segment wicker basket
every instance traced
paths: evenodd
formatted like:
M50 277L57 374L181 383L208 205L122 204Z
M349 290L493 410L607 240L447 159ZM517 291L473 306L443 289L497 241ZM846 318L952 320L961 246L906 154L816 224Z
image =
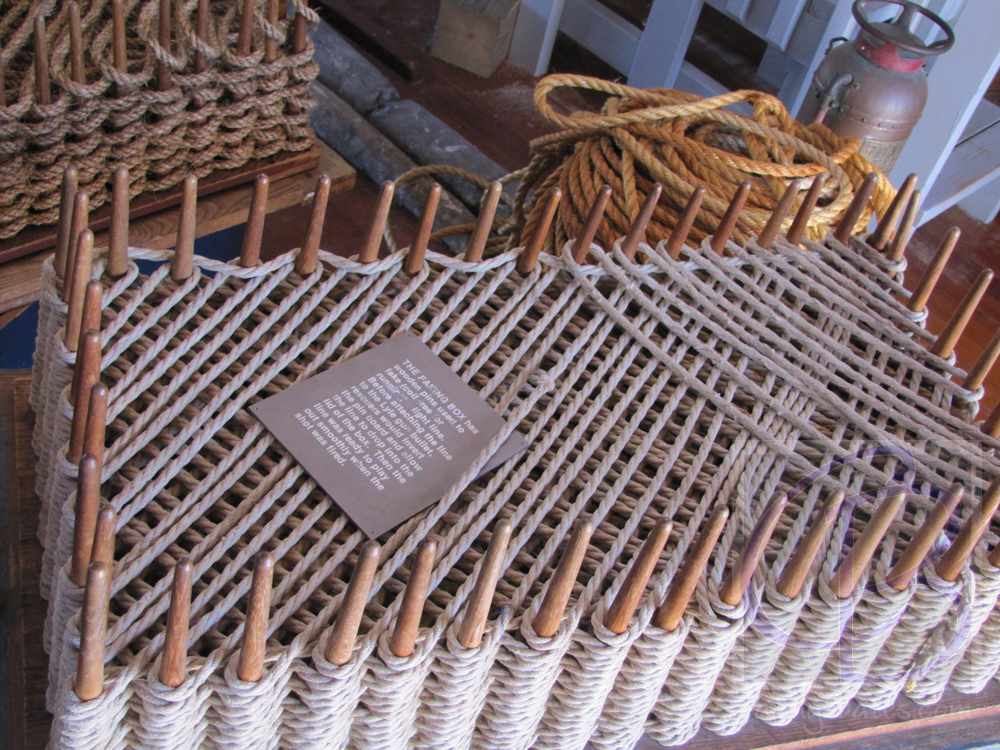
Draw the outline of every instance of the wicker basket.
M319 270L302 276L294 268L299 251L251 268L199 259L189 279L171 281L171 253L132 249L131 258L163 263L147 277L136 266L104 291L102 379L110 390L102 494L119 514L102 694L85 702L74 693L83 591L68 578L76 469L65 457L72 355L59 343L64 311L51 267L47 267L33 392L45 552L54 748L162 747L567 748L630 748L642 731L667 744L682 744L702 726L733 733L753 715L784 724L804 706L845 705L845 689L870 705L889 705L901 691L932 702L952 679L960 690L980 689L1000 665L1000 642L996 638L998 573L984 554L998 539L990 525L954 582L938 578L932 565L894 600L883 579L935 503L929 486L962 482L967 495L936 547L946 549L1000 471L993 441L974 424L977 396L952 382L964 373L926 348L934 340L898 300L907 295L882 256L855 238L846 246L830 238L823 244L729 247L732 257L718 256L707 243L673 261L661 249L642 245L642 263L592 245L588 264L576 263L570 247L521 274L516 250L478 263L432 254L413 276L403 271L405 251L369 264L321 252ZM506 420L507 427L440 502L381 538L382 556L351 658L340 666L326 661L325 648L364 536L247 411L247 406L402 332L417 334ZM668 632L651 621L709 512L724 504L732 514L680 624ZM463 647L455 632L500 514L514 523L491 619L479 647ZM263 550L276 560L263 675L254 683L237 676L252 558ZM158 678L174 564L185 555L193 561L195 583L185 680L169 688ZM569 529L580 518L591 518L595 531L556 635L540 636L533 624ZM901 476L912 490L855 589L839 599L830 586L847 550ZM410 578L412 552L425 537L438 545L417 646L409 657L395 656L388 641ZM848 496L796 599L784 598L774 586L824 497L840 487ZM657 518L672 518L675 528L624 631L609 629L606 617ZM719 592L770 499L789 498L749 586L735 606ZM836 666L874 619L885 636L851 679ZM494 448L514 430L529 438L529 450L477 480Z
M77 166L80 189L88 194L92 208L107 201L113 169L123 165L130 169L130 196L174 187L189 173L201 177L220 169L232 169L279 152L305 150L312 146L308 117L313 101L307 87L319 70L312 59L313 45L303 30L293 35L293 26L317 19L303 0L294 0L296 16L269 24L263 2L245 3L254 12L245 55L239 49L243 11L239 0L217 0L206 4L205 38L197 36L198 3L193 0L169 2L172 13L169 48L160 45L158 0L124 0L126 64L116 68L111 1L81 2L82 73L74 73L70 2L51 0L21 0L5 3L0 28L3 96L0 100L0 238L11 237L28 225L53 224L57 219L63 171L68 164ZM35 21L44 18L49 84L39 84ZM274 40L276 53L268 52L268 40ZM167 71L161 83L160 67Z

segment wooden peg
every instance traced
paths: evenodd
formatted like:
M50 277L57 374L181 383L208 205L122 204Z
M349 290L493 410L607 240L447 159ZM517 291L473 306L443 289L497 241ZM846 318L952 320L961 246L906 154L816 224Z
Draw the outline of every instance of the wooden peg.
M296 12L293 24L293 51L296 55L306 50L308 35L307 20L301 12Z
M920 190L914 190L908 203L901 224L892 241L887 252L887 258L891 261L897 262L902 260L913 230L920 204L922 195Z
M90 562L100 562L108 564L110 571L114 566L114 560L115 540L117 528L117 514L111 504L104 504L98 512Z
M732 606L738 605L751 582L755 571L764 553L768 541L787 503L787 496L780 494L764 511L749 536L743 550L737 558L723 582L719 592L722 601Z
M266 19L269 24L276 27L279 21L279 5L278 0L266 0ZM274 62L278 57L278 47L277 40L269 36L265 36L265 61L268 63Z
M736 225L739 215L743 208L752 186L749 181L744 181L738 187L733 198L724 214L716 231L712 237L710 245L713 250L720 255L724 254L726 245Z
M262 675L264 655L266 642L274 564L273 556L267 552L259 552L255 557L246 618L243 631L237 673L239 679L248 682L258 682Z
M942 332L931 348L931 353L944 359L949 357L993 278L993 270L985 269L981 273L945 326Z
M103 464L105 445L105 437L108 391L107 387L99 381L94 383L89 392L86 422L82 450L83 454L91 454L98 459L99 464Z
M989 486L978 505L963 523L952 544L939 559L935 567L937 574L946 581L955 581L959 576L963 567L991 521L1000 503L1000 478L996 478Z
M412 561L410 574L396 622L390 640L390 649L397 657L409 657L413 651L427 593L436 553L436 542L425 539L419 545Z
M99 380L101 363L101 339L100 332L95 330L88 330L83 333L78 351L71 384L70 400L76 410L83 402L81 419L85 419L90 389ZM77 415L74 411L73 425L77 424ZM85 394L83 399L79 398L81 390ZM81 425L80 438L82 442L83 434Z
M774 241L780 232L782 224L790 211L795 199L798 195L802 179L797 177L789 184L757 239L757 245L766 250L771 249Z
M389 213L394 192L394 182L386 180L381 186L375 213L366 239L359 257L359 263L372 263L377 261L382 239Z
M975 391L980 388L1000 355L1000 330L998 328L974 365L969 371L961 386L965 389L971 391Z
M819 198L820 193L829 175L825 172L816 175L786 235L787 240L794 245L798 245L801 241Z
M909 201L919 177L914 173L910 173L904 181L899 191L895 195L886 212L878 223L876 229L868 240L869 245L880 251L885 249L889 242Z
M196 35L199 40L208 43L208 29L209 15L208 0L198 0L196 16ZM203 73L207 68L207 60L203 52L196 51L195 56L195 73Z
M657 521L645 540L636 557L612 604L605 613L603 624L615 633L622 633L626 630L672 530L672 522L662 516Z
M69 351L76 351L78 346L84 309L84 299L86 295L86 288L91 278L94 237L90 229L85 229L80 233L69 285L67 319L64 331L64 343Z
M193 271L193 262L197 217L197 201L198 181L196 175L190 174L184 178L182 185L182 197L179 212L179 224L173 263L171 269L171 279L179 284L189 278ZM251 230L248 223L247 234Z
M74 166L69 165L64 168L63 176L58 225L53 263L56 274L59 279L64 278L67 262L70 252L70 241L73 224L75 207L75 199L78 188L77 172Z
M844 491L836 490L828 499L824 506L819 509L806 535L797 545L792 557L787 563L778 582L777 592L790 599L798 597L809 574L815 559L821 549L829 530L837 518L845 495Z
M107 262L105 272L110 279L118 279L124 276L128 270L128 246L129 224L129 176L128 169L124 166L119 166L114 170L112 179L111 218L109 230L109 244Z
M668 238L665 247L665 251L672 260L678 260L682 250L701 207L706 190L704 185L699 184L694 189L675 227Z
M269 182L267 175L259 174L256 178L241 250L240 263L242 267L258 266L266 211Z
M76 253L80 233L89 226L89 199L86 194L81 191L77 191L74 197L73 210L69 233L67 239L67 254L62 260L62 267L58 266L60 260L58 256L53 260L57 264L55 269L58 277L65 280L67 275L71 274L74 264L73 258ZM63 285L63 294L68 298L68 289L66 284Z
M502 572L502 567L512 531L512 525L509 518L502 518L495 523L487 550L483 559L458 632L458 641L467 648L476 648L480 645L485 628L497 582Z
M171 49L171 0L159 0L158 17L158 43L168 54ZM163 91L168 90L172 84L172 76L168 65L160 60L157 70L157 76L158 90Z
M246 56L250 54L251 49L252 35L254 24L254 10L255 0L243 0L242 5L241 18L237 42L237 53L241 56Z
M44 106L52 104L50 87L49 64L45 24L44 18L40 12L34 18L34 53L35 75L35 98L38 105Z
M993 409L983 423L981 428L983 433L994 439L1000 438L1000 402Z
M577 523L558 563L537 613L533 621L533 628L538 635L544 637L553 637L557 632L570 597L579 571L585 557L589 542L593 532L593 523L589 519Z
M70 77L73 82L81 85L85 84L83 49L82 28L79 5L75 0L70 0L68 7L70 51Z
M331 183L330 177L323 173L317 180L312 203L309 226L306 237L299 254L296 259L296 270L302 277L312 274L317 269L318 254L329 196Z
M598 228L603 218L612 190L606 183L598 192L581 232L575 241L572 252L574 259L579 265L586 262L590 246L596 234Z
M86 583L88 567L91 559L100 502L101 470L100 463L95 455L87 454L80 459L75 508L73 544L71 557L69 578L77 586L83 587Z
M834 239L846 245L856 225L863 213L872 195L879 178L875 171L867 174L859 187L834 233Z
M193 571L192 561L185 557L176 562L174 569L163 651L159 674L160 682L169 687L179 687L186 677L186 667Z
M663 602L654 613L652 620L653 625L666 631L673 631L678 626L718 540L729 517L729 510L721 505L713 511L697 539L687 553L681 567L674 577Z
M544 209L534 232L522 251L518 259L517 269L520 274L525 275L531 273L534 269L550 229L552 221L562 199L562 192L558 187L554 187L548 192Z
M124 0L111 0L112 14L112 61L114 66L119 72L127 73L127 56Z
M645 240L647 228L657 205L662 191L662 185L657 182L653 186L638 214L633 222L627 235L621 245L622 252L630 260L634 260L640 243Z
M331 663L339 666L348 663L352 654L367 600L380 558L381 548L376 540L368 540L361 548L326 647L325 658Z
M428 191L418 231L407 253L404 268L405 273L413 275L419 272L423 264L441 193L441 185L435 182Z
M831 580L830 585L833 592L838 598L843 599L852 595L865 569L876 550L877 546L904 504L906 497L905 493L900 493L883 500L876 508L871 518L843 561Z
M478 218L463 257L466 262L477 262L481 261L491 230L497 207L504 187L500 181L493 181L487 192Z
M930 296L961 235L961 230L957 227L953 227L947 233L940 244L936 252L916 286L907 303L907 308L914 312L919 312L923 311Z
M99 280L94 279L87 283L84 296L83 307L83 312L81 322L81 330L100 330L102 322L102 314L103 286Z
M964 487L959 484L953 484L945 495L938 500L925 518L923 523L888 574L886 582L897 590L902 591L907 587L937 539L954 510L964 496Z
M87 572L84 599L80 619L80 648L78 656L78 666L74 689L76 696L82 701L94 700L103 693L105 641L110 598L111 572L105 563L92 563Z

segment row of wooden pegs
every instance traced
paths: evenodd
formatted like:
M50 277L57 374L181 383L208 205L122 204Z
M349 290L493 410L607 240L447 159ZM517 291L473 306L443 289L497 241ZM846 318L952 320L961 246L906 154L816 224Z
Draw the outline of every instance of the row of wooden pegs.
M97 460L89 454L82 460L71 578L86 589L80 623L81 641L74 691L81 700L91 700L103 694L105 645L116 517L109 505L97 512L99 480L93 470ZM380 544L371 539L361 547L323 654L332 665L344 665L350 660L380 558ZM722 505L711 513L673 578L662 603L654 611L651 624L668 632L678 627L730 514ZM256 683L263 673L274 565L272 554L262 551L255 556L237 670L239 679ZM458 641L467 649L479 648L513 528L505 517L496 523L457 631ZM164 642L158 678L165 686L178 687L186 678L193 563L185 557L175 563ZM593 531L592 521L582 520L575 525L545 591L532 627L538 636L551 638L558 632ZM649 532L603 618L603 625L616 634L625 632L672 531L672 521L660 517ZM397 657L409 657L414 649L437 551L436 541L425 538L415 551L400 607L388 642ZM907 494L899 493L882 499L829 582L832 591L841 600L852 596L887 530L903 508ZM801 538L777 582L777 592L790 599L798 598L841 510L845 495L838 489L815 511L808 532ZM789 498L781 494L766 507L724 578L718 594L723 602L736 607L744 596ZM963 496L963 487L955 484L939 498L888 574L885 582L900 592L908 587ZM935 572L946 581L956 581L1000 504L1000 477L993 482L948 549L935 563ZM85 551L80 528L90 523L95 530L94 540ZM989 563L1000 568L1000 543L988 555Z
M44 15L39 12L34 19L34 40L35 102L43 106L52 104L49 56ZM68 17L70 57L70 78L76 84L85 85L84 45L80 7L76 0L68 0ZM126 33L125 0L111 0L112 20L112 62L116 70L124 74L128 73ZM242 0L241 18L235 53L242 57L250 56L256 0ZM168 54L171 49L172 24L171 19L171 0L159 0L157 42ZM308 42L306 17L299 13L294 16L291 48L294 55L305 51ZM198 0L195 31L198 39L207 44L210 39L209 27L211 16L208 0ZM174 84L169 66L161 61L157 67L156 88L161 91L169 90ZM274 27L279 23L281 4L279 0L267 0L265 11L267 22ZM269 64L278 59L280 52L277 40L265 35L264 59ZM204 73L208 67L208 61L204 53L196 50L194 58L194 73ZM0 106L7 106L4 82L4 63L0 57Z

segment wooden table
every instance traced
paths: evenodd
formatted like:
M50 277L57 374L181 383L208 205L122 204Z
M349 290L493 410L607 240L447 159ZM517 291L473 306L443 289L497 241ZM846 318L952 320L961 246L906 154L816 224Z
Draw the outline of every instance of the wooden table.
M216 173L202 181L215 190L198 201L196 232L199 237L246 222L253 188L252 178L260 171L272 177L268 193L267 213L271 213L304 202L313 191L319 175L325 173L331 178L331 193L347 190L354 185L356 172L337 152L318 140L316 147L311 151L253 163L242 169ZM51 252L51 244L46 246L44 236L54 231L28 230L19 236L0 243L0 326L5 311L17 310L40 297L40 272L42 264ZM133 201L133 211L144 215L129 222L129 244L134 247L166 249L174 246L177 232L180 190L176 189L160 196L142 196ZM109 243L107 230L95 233L95 250L105 249ZM110 211L103 208L92 214L94 228L99 230L106 226L102 216Z
M30 443L34 417L27 403L30 374L26 371L0 371L0 582L6 595L0 603L0 737L11 737L13 749L40 750L46 746L51 718L44 709L44 694L47 683L47 658L42 648L41 637L46 605L39 595L41 547L36 537L39 504L34 492L34 457ZM811 747L826 750L921 750L978 747L1000 742L1000 685L993 681L982 694L967 697L949 689L937 706L920 706L903 697L889 710L881 712L868 711L853 703L839 719L826 720L804 713L786 727L771 727L755 720L733 737L720 737L703 730L681 750L800 750ZM644 738L635 750L653 750L661 746Z

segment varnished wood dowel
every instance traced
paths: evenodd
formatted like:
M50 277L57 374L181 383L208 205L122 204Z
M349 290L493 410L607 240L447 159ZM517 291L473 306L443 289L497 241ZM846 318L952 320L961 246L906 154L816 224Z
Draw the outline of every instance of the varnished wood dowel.
M124 276L128 270L128 245L129 223L129 174L127 168L123 166L119 166L114 170L112 179L111 218L109 230L109 245L107 262L105 272L110 279L118 279Z
M293 21L293 53L298 54L302 52L306 49L308 36L308 31L307 20L302 13L297 12Z
M903 506L906 498L905 492L883 499L878 505L864 529L831 579L830 586L835 596L841 599L851 596L874 553L878 545Z
M158 44L169 54L171 50L171 0L159 0L158 17ZM158 63L157 74L158 90L163 91L168 90L172 84L172 75L169 66L162 61Z
M105 438L108 392L107 386L100 382L95 382L90 389L82 450L83 454L91 454L98 459L99 464L103 464L105 447Z
M90 229L85 229L79 236L70 282L66 325L64 329L64 343L69 351L77 351L84 312L84 304L87 286L91 279L94 237Z
M87 283L84 295L83 308L83 312L81 320L81 330L100 330L102 326L103 285L99 280L93 279Z
M179 212L179 223L173 263L171 269L171 278L179 284L189 278L193 271L193 262L197 217L197 201L198 181L196 175L190 174L184 178L182 185L182 197Z
M605 613L603 624L615 633L622 633L626 630L668 539L672 528L672 521L662 517L656 521L639 551L614 600Z
M473 262L481 261L491 230L497 207L504 187L500 181L493 181L489 188L484 199L482 208L478 217L463 257L464 261Z
M99 379L101 351L100 336L99 332L91 330L84 333L82 340L83 342L78 353L74 378L75 390L72 394L74 407L70 439L67 451L67 460L75 464L80 460L85 436L91 389Z
M345 664L350 660L380 557L381 548L376 540L368 540L360 549L350 580L340 607L325 650L325 658L331 663L338 666Z
M537 225L528 242L520 254L518 260L517 269L520 274L525 275L533 271L550 230L552 221L562 199L562 192L557 186L548 191L544 209Z
M789 184L757 239L757 243L761 248L769 250L780 232L782 224L790 211L795 199L798 195L802 179L797 177Z
M252 35L254 24L254 10L255 0L243 0L242 5L241 17L237 42L237 53L241 56L246 56L250 54L251 49Z
M182 558L175 563L163 651L159 674L159 681L170 688L182 685L186 675L186 668L193 570L192 561L188 558Z
M979 276L945 326L942 332L931 348L931 353L945 359L949 357L993 278L993 271L986 268Z
M920 190L914 190L907 205L901 224L887 251L887 259L896 262L902 260L912 234L920 204L922 195Z
M502 572L502 567L512 531L512 525L509 518L502 518L495 523L487 550L484 556L458 631L458 641L467 648L476 648L480 645L485 628L497 582Z
M100 562L108 564L109 570L113 571L115 542L117 527L117 513L110 504L104 504L98 512L90 562Z
M405 658L412 654L418 631L436 554L436 542L424 539L419 545L412 560L410 574L395 625L390 640L390 649L394 655Z
M109 605L111 578L111 572L107 565L100 563L93 563L88 568L83 605L80 617L80 646L77 673L73 691L82 702L98 698L103 693L105 643Z
M70 251L70 242L75 206L75 199L78 188L77 172L74 166L70 165L65 167L63 175L58 225L53 263L56 274L59 279L63 279Z
M964 486L954 483L946 493L936 502L894 566L887 575L886 582L895 589L902 591L907 587L936 541L955 508L959 503L964 494Z
M786 235L787 240L794 245L798 245L801 241L812 215L824 185L829 175L825 172L816 175Z
M302 276L311 275L316 269L319 249L329 197L331 181L328 175L322 173L317 181L313 197L309 225L306 237L299 254L296 259L296 271Z
M718 254L723 254L741 213L752 186L749 181L744 181L739 185L710 242L711 248Z
M242 636L237 673L239 679L248 682L258 682L262 676L269 615L274 564L273 556L266 551L256 554L250 589L247 613Z
M209 15L208 0L198 0L196 19L196 35L199 40L207 43L208 39L208 29ZM195 58L195 73L203 73L207 68L207 60L204 54L196 51Z
M579 264L585 263L592 243L602 220L612 191L611 187L606 184L598 191L595 201L581 230L574 243L572 252L574 260Z
M868 204L878 180L877 172L870 172L864 179L859 187L834 233L834 239L842 243L846 244L853 232L856 225Z
M377 260L394 193L394 183L387 180L381 186L375 213L370 226L369 231L359 256L359 263L372 263Z
M127 73L127 54L124 0L111 0L112 16L112 61L115 68L120 72Z
M957 227L953 227L946 234L915 288L907 303L907 308L914 312L922 312L961 235L961 230Z
M87 572L90 563L96 528L98 511L100 505L101 467L97 458L89 453L80 458L74 516L73 548L71 556L69 577L73 584L81 587L86 584Z
M279 20L278 16L279 12L279 4L278 0L266 0L266 18L268 23L273 26L277 26ZM265 36L265 61L268 63L274 62L278 57L278 47L277 40L269 36Z
M73 82L81 85L85 83L83 42L82 35L82 28L79 4L74 0L70 0L68 7L70 48L70 77Z
M796 546L794 553L786 565L778 582L777 592L790 599L798 597L810 573L814 560L822 548L828 533L838 516L845 494L841 489L831 494L824 506L819 509L812 521L807 533Z
M44 18L40 12L34 18L34 53L35 75L35 99L37 104L43 106L51 104L51 98L48 51Z
M646 231L662 192L662 187L661 183L655 183L646 198L629 231L621 245L621 250L629 260L634 260L639 246L646 239Z
M441 185L435 182L428 191L417 233L407 253L404 268L405 273L413 275L419 272L423 265L426 252L433 226L441 193Z
M57 266L55 270L58 276L65 281L67 276L72 274L72 271L80 233L89 227L89 198L83 191L77 191L74 197L73 210L69 234L67 240L67 253L61 268ZM63 290L64 298L68 301L69 290L67 284L63 284ZM53 260L58 263L58 257Z
M266 210L269 181L266 175L260 174L256 178L241 250L240 263L241 267L252 267L258 265L259 261Z
M652 620L653 625L666 631L673 631L680 624L687 606L729 517L729 511L725 506L719 506L712 512L695 542L688 550L680 568L673 578L664 600L654 613Z
M751 582L757 566L764 554L767 543L787 503L787 497L783 494L774 499L762 513L760 518L748 537L743 550L737 558L723 581L719 594L722 601L732 606L738 605Z
M971 391L975 391L980 388L989 374L1000 354L1000 330L998 328L974 365L969 371L961 386L965 389Z
M964 519L958 534L951 545L939 559L935 567L937 574L946 581L955 581L990 523L1000 503L1000 478L996 478L989 486L978 505L968 518Z
M707 188L703 185L698 185L694 189L685 207L664 246L667 254L672 260L678 260L681 252L697 217Z
M884 250L888 244L909 201L919 177L912 172L906 179L894 197L889 207L877 225L876 229L868 240L868 244L877 250Z
M540 637L551 637L555 635L561 622L589 544L593 531L593 523L589 519L577 523L564 549L558 564L548 584L545 595L532 624L535 631Z

